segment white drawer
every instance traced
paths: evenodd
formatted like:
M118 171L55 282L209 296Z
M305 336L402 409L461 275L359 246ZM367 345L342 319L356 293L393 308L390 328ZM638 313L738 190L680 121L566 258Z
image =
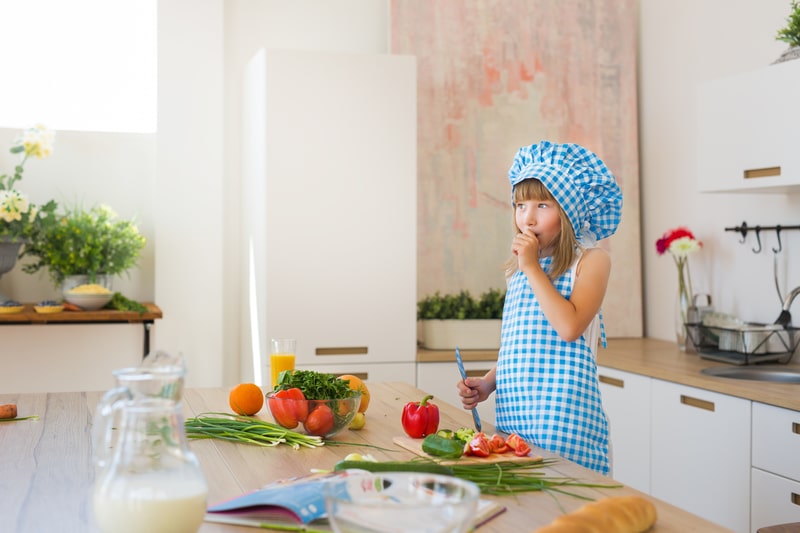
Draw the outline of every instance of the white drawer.
M752 466L795 480L800 481L800 424L800 412L776 407L753 401L752 422Z
M800 522L800 483L754 468L751 475L751 532L755 532L760 528L772 525Z

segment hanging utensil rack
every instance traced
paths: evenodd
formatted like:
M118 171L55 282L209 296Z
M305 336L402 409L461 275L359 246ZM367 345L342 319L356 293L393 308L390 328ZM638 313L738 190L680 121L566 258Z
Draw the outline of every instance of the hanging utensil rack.
M759 225L753 226L749 226L744 220L740 225L733 227L726 227L724 231L728 231L740 233L742 237L739 243L744 243L748 233L752 231L756 234L757 244L757 248L753 248L753 253L760 253L762 249L760 235L762 231L775 231L777 236L778 243L778 247L771 250L775 253L779 253L782 249L781 237L780 236L782 231L793 230L800 230L800 225L783 225L763 226Z

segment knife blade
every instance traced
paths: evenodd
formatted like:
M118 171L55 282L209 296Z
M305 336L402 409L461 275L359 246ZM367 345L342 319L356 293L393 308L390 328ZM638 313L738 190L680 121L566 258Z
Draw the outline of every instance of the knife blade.
M467 377L462 358L458 347L456 347L455 351L458 368L463 380L466 385L466 379ZM482 427L480 418L478 413L477 408L472 408L472 414L473 418L475 427L478 432L482 432Z

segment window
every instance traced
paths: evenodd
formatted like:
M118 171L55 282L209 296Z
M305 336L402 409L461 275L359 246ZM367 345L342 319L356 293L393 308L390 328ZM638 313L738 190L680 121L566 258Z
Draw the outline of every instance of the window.
M0 0L0 63L3 73L0 83L0 128L24 128L39 123L56 130L101 131L152 133L156 131L157 63L157 0Z

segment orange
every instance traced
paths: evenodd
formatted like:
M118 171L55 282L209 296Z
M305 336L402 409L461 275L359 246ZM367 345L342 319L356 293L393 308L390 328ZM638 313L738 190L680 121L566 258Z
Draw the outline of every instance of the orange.
M254 415L262 409L264 402L264 396L260 387L253 383L242 383L232 388L229 394L229 403L232 410L236 413L242 415Z
M361 401L359 407L358 412L362 413L366 412L370 402L370 393L365 383L359 378L353 375L341 375L338 379L349 380L349 386L351 390L356 390L361 392Z

